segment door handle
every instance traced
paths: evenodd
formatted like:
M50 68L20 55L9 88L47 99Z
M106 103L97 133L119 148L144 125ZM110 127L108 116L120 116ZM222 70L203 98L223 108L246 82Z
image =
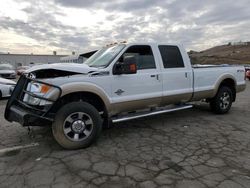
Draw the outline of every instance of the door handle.
M187 79L188 74L189 73L185 72L185 76Z
M156 75L150 75L150 77L155 78L158 80L159 80L159 74L154 74Z

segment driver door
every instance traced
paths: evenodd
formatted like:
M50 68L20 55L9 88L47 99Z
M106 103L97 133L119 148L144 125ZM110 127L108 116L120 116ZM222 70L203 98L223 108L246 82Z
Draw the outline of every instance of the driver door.
M156 60L153 54L152 47L148 45L135 45L127 48L127 49L118 61L118 62L122 62L125 56L135 56L137 68L137 74L129 74L113 75L112 80L112 102L114 106L116 113L122 112L126 112L150 107L154 107L160 105L161 100L162 96L162 82L158 64L156 64Z

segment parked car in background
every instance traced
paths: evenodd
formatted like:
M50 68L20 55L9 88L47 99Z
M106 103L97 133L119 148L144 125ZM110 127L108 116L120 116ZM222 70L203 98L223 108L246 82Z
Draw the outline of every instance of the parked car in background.
M250 80L250 66L245 66L245 70L246 78Z
M16 85L16 81L15 83L14 81L2 78L0 78L0 100L3 97L9 97L14 89L15 85Z
M30 66L19 66L16 71L17 75L22 75L26 70L30 68Z
M16 72L13 66L9 64L0 64L0 77L10 79L15 79L16 77Z
M247 71L246 72L246 78L250 80L250 70L249 70Z

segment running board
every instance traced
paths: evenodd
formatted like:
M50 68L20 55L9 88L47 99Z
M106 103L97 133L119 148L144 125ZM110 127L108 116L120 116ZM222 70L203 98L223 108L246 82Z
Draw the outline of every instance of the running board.
M111 119L112 121L112 123L116 123L130 120L139 118L151 116L165 113L177 111L191 108L194 106L192 105L184 105L180 106L172 108L156 110L147 112L143 112L134 114L127 115L125 116L115 117Z

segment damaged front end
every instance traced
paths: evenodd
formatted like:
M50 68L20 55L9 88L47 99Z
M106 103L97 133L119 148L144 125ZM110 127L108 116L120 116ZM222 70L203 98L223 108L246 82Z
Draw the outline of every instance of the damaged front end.
M13 121L21 124L24 126L41 126L49 124L53 121L53 116L49 112L53 105L60 96L61 95L61 91L60 87L55 86L26 76L27 75L22 75L19 80L6 106L5 113L5 119L11 122ZM51 93L53 89L54 96L53 94L53 98L50 98L48 94L50 91Z
M38 70L25 74L20 77L12 94L8 101L5 111L5 119L11 122L17 122L24 126L42 126L50 124L53 120L55 114L51 110L60 97L62 92L60 87L52 84L48 83L48 81L54 78L63 77L67 78L68 77L79 73L68 71L63 70L47 69L41 69L43 70Z

